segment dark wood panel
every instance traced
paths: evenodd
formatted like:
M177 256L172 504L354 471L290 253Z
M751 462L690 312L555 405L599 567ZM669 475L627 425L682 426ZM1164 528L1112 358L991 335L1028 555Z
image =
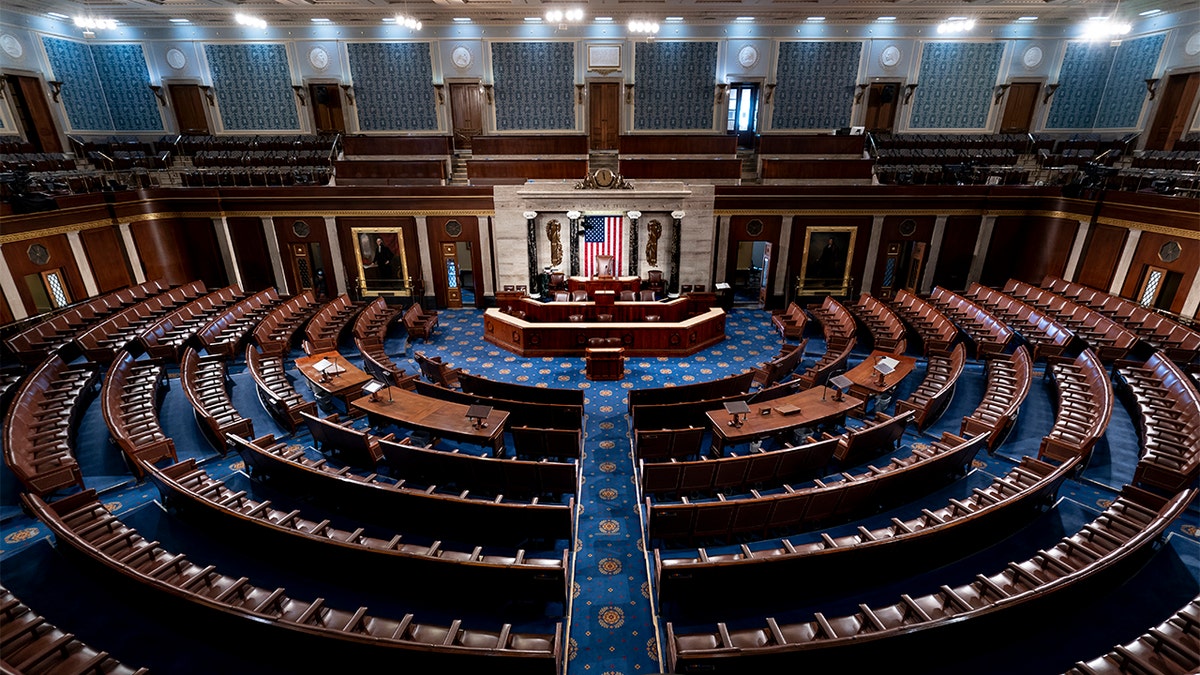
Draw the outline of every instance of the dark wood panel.
M100 228L81 232L80 237L99 292L104 293L128 286L133 283L125 252L117 228Z
M804 179L847 180L854 179L869 180L872 176L874 161L869 159L793 159L762 157L761 179Z
M851 136L824 134L784 135L764 134L759 137L758 151L761 157L771 154L780 155L803 155L807 154L820 155L853 154L860 157L864 149L865 135Z
M494 308L488 310L484 318L485 340L523 356L556 356L579 355L583 353L590 338L618 338L621 342L626 356L679 356L691 354L723 341L726 315L720 308L679 323L648 322L570 323L530 323L502 313Z
M468 242L471 248L472 280L476 307L484 308L484 281L482 273L482 256L480 242L478 216L462 216L428 216L426 222L430 249L433 254L434 266L435 295L439 307L445 306L447 301L447 283L440 263L441 257L435 253L441 250L441 245L445 242ZM451 236L446 230L446 223L451 220L456 220L461 226L461 232L456 236Z
M476 136L471 140L472 156L477 157L489 155L588 155L588 136L580 134L561 135L547 134L539 135L498 135Z
M613 150L618 148L619 140L621 107L620 98L620 82L591 82L588 87L589 97L589 127L590 149L595 150Z
M321 245L319 267L316 260L311 263L315 282L315 274L318 269L324 270L324 288L317 287L315 291L319 297L323 292L327 298L335 296L334 277L332 273L330 247L324 218L312 216L304 217L275 217L273 221L283 263L284 271L288 278L289 290L297 293L298 283L293 273L290 245L298 243L308 246L315 242ZM295 224L299 220L308 225L308 233L305 237L297 234Z
M1122 286L1121 295L1126 298L1135 298L1145 269L1150 265L1181 275L1174 297L1168 309L1176 314L1181 312L1190 288L1194 282L1200 269L1200 241L1144 231L1139 240L1127 275ZM1176 242L1180 248L1180 254L1174 261L1166 262L1159 255L1161 248L1169 242Z
M587 159L571 160L542 160L532 159L526 160L474 159L467 162L468 178L472 185L519 184L529 179L557 179L562 180L581 179L586 175L588 164Z
M619 171L624 178L659 179L741 179L742 161L736 158L728 159L719 158L693 159L673 158L651 159L628 159L622 158L619 162Z
M24 124L27 138L40 152L51 153L63 153L63 147L45 92L41 78L14 75L7 78L14 87L17 97L18 115Z
M275 281L265 234L261 219L256 217L229 217L227 221L230 237L237 263L244 291L255 292L275 285Z
M402 155L452 155L452 136L345 136L342 141L345 156Z
M956 292L965 290L968 285L967 281L981 224L981 216L961 215L948 217L933 278L933 284Z
M60 268L67 282L68 290L72 303L88 297L72 251L66 235L53 235L7 245L3 246L3 257L10 270L23 305L29 315L35 315L39 312L25 280L26 276ZM49 255L45 263L40 265L32 262L27 251L34 245L44 246Z
M1062 276L1079 224L1076 220L1042 217L1009 216L997 218L980 282L988 286L1002 286L1011 277L1037 285L1047 275Z
M1096 224L1091 230L1081 256L1074 281L1086 286L1107 291L1112 282L1116 267L1128 233L1127 229L1110 225Z
M340 160L333 163L335 175L339 184L363 184L358 181L385 179L394 184L401 182L412 185L443 185L447 178L446 160L429 159L423 160L413 160L360 160L346 161Z
M131 225L131 231L146 278L160 280L173 285L201 279L211 288L221 288L227 283L212 221L204 218L173 219L169 218L136 222Z
M734 156L737 151L737 137L723 134L627 134L619 137L619 151L621 155L693 155L697 154Z
M0 325L6 325L14 321L14 316L6 298L0 293Z
M871 293L880 297L889 298L898 288L908 288L908 279L912 252L908 250L908 243L921 242L927 245L924 260L928 261L930 254L928 246L931 242L936 219L934 215L921 215L913 216L903 215L901 216L885 216L881 230L878 253L875 264ZM885 294L882 287L889 253L894 247L898 260L894 280ZM910 220L913 228L909 235L903 234L900 227ZM917 286L919 291L919 281L923 274L922 269L917 278Z
M168 93L176 119L178 132L186 134L211 134L206 114L205 98L198 84L168 84Z

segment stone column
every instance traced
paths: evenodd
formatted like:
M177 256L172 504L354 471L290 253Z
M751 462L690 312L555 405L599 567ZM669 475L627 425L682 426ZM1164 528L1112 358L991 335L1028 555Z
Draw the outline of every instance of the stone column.
M926 259L924 272L919 289L920 293L927 294L931 291L942 244L944 237L947 218L944 214L936 217L930 245L929 255Z
M531 296L538 296L542 291L539 286L538 264L537 257L536 224L537 211L525 211L523 215L527 223L527 248L529 277L528 282L528 288Z
M236 255L232 242L226 217L216 217L212 220L223 264L228 282L236 285L244 291L246 290L237 264Z
M668 293L671 295L678 295L680 290L681 246L681 238L682 218L686 215L684 211L680 210L670 213L673 219L672 234L672 251L671 274Z
M414 218L418 241L418 247L422 272L419 297L415 292L417 288L413 289L414 295L412 300L424 307L425 294L433 293L436 299L436 288L434 278L435 273L442 274L440 267L440 252L432 251L428 232L427 219L425 215L418 215ZM439 266L435 268L433 260L438 260Z
M285 295L289 293L286 275L284 271L278 240L273 223L273 219L268 216L263 216L261 221L270 258L276 287L280 295Z
M119 228L123 245L133 274L135 283L140 284L146 281L144 270L136 245L132 235L129 223L120 223Z
M578 211L569 211L567 214L569 221L570 267L569 276L578 276L580 272L580 254L578 240L579 234L578 230L581 213Z
M1127 238L1108 292L1113 295L1119 296L1127 276L1143 230L1132 229ZM1137 298L1133 301L1137 302Z
M973 282L977 283L981 277L994 228L996 216L992 215L983 216L971 265L968 274L967 285Z
M875 216L873 220L870 239L868 245L860 291L864 293L870 293L873 285L873 281L881 236L884 216Z
M1064 280L1073 281L1076 277L1083 250L1090 228L1090 221L1080 219L1079 224L1067 264L1063 276Z
M629 233L629 249L628 272L628 276L640 276L639 248L638 223L641 216L641 212L635 210L627 212L631 225ZM620 273L618 269L617 273L618 277Z
M68 241L75 259L78 270L81 276L87 293L89 297L98 295L99 291L80 236L78 231L71 231L66 233Z
M29 315L21 298L14 278L8 265L4 264L0 266L0 288L13 316L14 320L26 319ZM4 256L0 252L0 260Z
M346 277L336 222L336 218L325 216L324 220L329 243L331 264L333 268L333 276L335 283L337 296L347 293L347 282Z

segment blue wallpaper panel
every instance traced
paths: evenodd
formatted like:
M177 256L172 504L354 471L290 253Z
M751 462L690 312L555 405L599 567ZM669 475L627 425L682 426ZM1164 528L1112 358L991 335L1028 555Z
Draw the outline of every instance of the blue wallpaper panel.
M1113 63L1112 72L1100 103L1098 114L1093 126L1098 129L1117 128L1134 128L1137 124L1147 94L1145 79L1153 77L1165 40L1165 33L1137 39L1124 41L1117 49Z
M575 129L574 83L574 44L570 42L544 42L536 43L496 42L491 45L497 130Z
M244 131L271 130L299 130L295 96L292 86L286 47L280 44L209 44L204 46L206 58L210 69L224 129Z
M360 130L368 131L419 131L436 130L437 124L429 43L351 43L347 46Z
M772 122L773 129L832 129L850 125L853 96L863 46L861 42L782 42L780 46Z
M112 120L114 131L129 131L159 130L163 128L157 100L149 87L149 74L142 47L138 44L91 45L92 55Z
M41 38L56 80L63 82L61 97L72 131L112 131L113 124L107 107L104 103L103 93L89 46L84 43L47 37Z
M1002 43L931 42L924 44L918 81L919 86L915 92L909 127L915 129L982 129L986 127L1004 47Z
M1068 44L1058 79L1060 86L1054 93L1045 128L1075 129L1091 127L1100 103L1117 49L1106 42L1074 42Z
M635 103L634 128L640 130L707 130L713 128L713 118L718 44L714 42L655 42L635 44Z

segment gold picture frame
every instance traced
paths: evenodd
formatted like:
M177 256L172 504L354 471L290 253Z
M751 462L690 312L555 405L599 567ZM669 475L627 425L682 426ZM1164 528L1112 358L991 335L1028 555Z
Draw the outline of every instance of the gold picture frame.
M351 229L353 237L358 288L361 295L365 297L376 296L412 296L412 283L408 270L404 235L401 228L371 227L356 227ZM390 263L377 260L383 245L390 254Z
M821 294L838 295L849 295L851 291L851 269L854 253L858 228L854 226L829 226L827 227L808 227L806 232L797 293L801 295Z

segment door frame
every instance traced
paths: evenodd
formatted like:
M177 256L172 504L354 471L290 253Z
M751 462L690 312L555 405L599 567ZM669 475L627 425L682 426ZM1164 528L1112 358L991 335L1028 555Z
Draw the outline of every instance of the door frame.
M209 134L215 136L219 127L216 123L217 119L214 108L214 103L210 103L204 91L205 86L202 81L196 78L163 78L160 85L164 88L168 103L165 107L170 109L171 113L165 122L169 122L170 126L174 126L174 133L179 134L183 133L178 120L170 94L170 86L175 85L196 86L200 91L202 96L203 110ZM164 106L159 106L161 111Z
M483 90L484 82L482 77L456 77L452 78L444 78L445 92L446 126L445 132L452 136L452 151L458 149L454 147L454 109L452 92L454 85L474 85ZM494 117L488 111L489 105L486 100L486 92L480 91L481 108L480 113L480 136L489 133L490 128L494 128Z
M900 125L902 110L905 107L903 101L906 80L902 78L890 78L874 78L869 82L864 94L864 99L861 105L861 116L858 121L860 125L865 127L870 104L870 96L872 88L879 85L895 85L897 89L896 96L896 102L889 131L896 134ZM870 132L871 128L866 128L865 132Z
M340 85L340 81L334 78L321 77L323 78L308 78L302 80L307 105L301 107L307 108L308 114L303 116L311 126L309 130L312 134L317 134L314 103L312 99L312 85L333 85L339 100L342 119L343 133L347 134L357 132L352 129L347 114L347 99Z
M755 129L751 133L753 138L757 138L763 131L764 118L765 78L757 77L738 78L736 82L730 81L725 91L725 100L721 115L722 123L722 133L729 134L728 127L728 113L729 99L733 96L734 85L752 85L756 88L755 97L755 105L753 125ZM740 132L736 130L736 122L733 135L737 136ZM755 148L757 144L753 142L747 147ZM740 141L737 147L742 147Z
M1200 67L1190 65L1169 69L1162 73L1156 86L1155 99L1150 105L1146 112L1145 124L1142 132L1139 136L1139 149L1145 149L1151 137L1165 98L1165 90L1172 77L1193 75L1200 72ZM1182 126L1182 132L1171 144L1183 138L1192 128L1200 114L1197 110L1197 105L1200 100L1200 90L1191 101L1182 101L1180 106L1185 106L1189 112Z
M611 84L616 87L617 113L617 126L615 134L617 139L616 146L611 150L615 151L619 149L619 138L626 131L624 126L626 118L625 106L623 100L622 81L617 79L602 77L592 77L584 79L584 89L587 99L584 105L584 131L589 135L589 149L591 144L591 114L592 92L592 84Z
M48 91L48 80L44 73L32 70L15 68L5 68L0 73L0 78L6 79L4 87L8 87L7 77L11 76L35 79L39 82L39 90L49 111L59 146L57 150L44 148L43 152L66 152L70 147L68 136L71 132L64 105L61 101L55 102ZM19 128L24 125L17 120L9 103L9 113L15 125ZM10 88L5 90L5 96L16 95ZM39 135L36 130L23 130L27 134Z
M1007 80L1004 84L1010 85L1027 84L1038 84L1038 89L1030 119L1028 133L1032 133L1039 128L1044 106L1041 99L1044 95L1047 79L1043 77L1014 77ZM1000 133L1002 123L1009 100L1009 92L1007 87L1003 93L994 122L994 133Z

